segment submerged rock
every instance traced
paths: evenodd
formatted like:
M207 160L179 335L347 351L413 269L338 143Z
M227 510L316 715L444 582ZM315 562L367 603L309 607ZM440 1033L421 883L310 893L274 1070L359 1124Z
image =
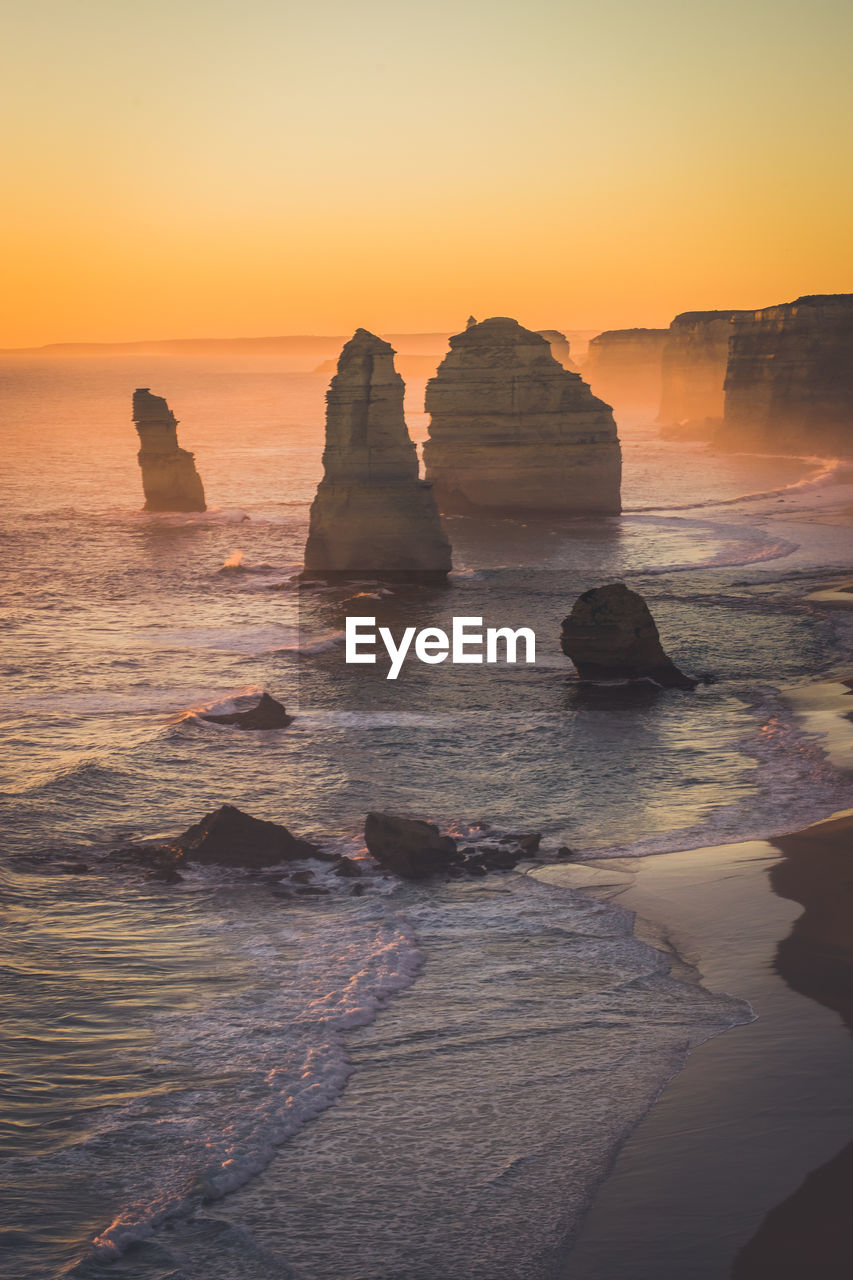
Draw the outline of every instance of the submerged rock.
M519 325L514 319L497 317L473 325L450 339L450 351L427 386L425 408L431 414L430 437L424 447L427 479L433 482L439 509L451 513L518 513L537 516L620 512L621 452L611 408L595 397L580 376L561 367L544 337Z
M141 470L145 500L145 510L159 512L202 512L206 510L205 497L201 479L196 471L193 454L179 447L177 440L177 420L162 397L152 395L147 388L138 388L133 394L133 418L140 440L141 446L137 456Z
M364 835L368 851L382 867L405 879L421 879L438 874L446 874L451 866L462 862L454 838L440 835L438 827L428 822L375 812L367 813Z
M333 579L370 575L393 580L443 584L451 567L451 548L441 524L430 484L420 480L417 452L408 434L403 413L404 383L394 367L394 349L387 343L361 328L343 349L327 395L326 436L323 477L311 508L309 532L305 550L305 575Z
M562 623L561 648L574 664L582 680L626 680L649 679L664 687L694 689L699 681L681 672L663 650L654 620L643 598L620 582L585 591L576 601L571 613Z
M750 313L733 328L726 375L724 421L713 441L726 448L815 453L826 450L847 455L853 454L853 294L805 296L793 302Z
M233 725L242 730L268 730L286 727L293 722L293 717L287 714L285 706L264 691L255 705L243 711L221 714L201 713L199 718L206 721L227 725Z

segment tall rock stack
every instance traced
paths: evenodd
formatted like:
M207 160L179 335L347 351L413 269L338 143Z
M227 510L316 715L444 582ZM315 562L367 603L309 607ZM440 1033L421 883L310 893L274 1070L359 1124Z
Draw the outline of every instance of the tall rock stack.
M327 394L326 435L323 476L311 508L309 533L305 551L305 575L333 579L372 575L393 580L443 584L451 567L451 548L441 525L430 485L420 479L416 448L408 434L403 411L404 383L394 366L394 350L388 343L360 328L344 346Z
M635 328L606 331L591 339L583 372L594 394L612 406L617 418L631 417L649 420L655 417L660 402L661 386L662 352L669 330Z
M572 359L570 343L565 334L560 331L547 329L546 330L535 331L548 342L553 356L564 368L573 372L578 372L578 368Z
M657 420L664 427L699 428L698 434L710 437L714 428L723 418L725 380L730 340L737 322L753 314L745 311L709 311L681 313L671 323L663 349L661 401Z
M615 514L620 511L621 450L610 406L597 399L578 374L565 370L552 355L547 339L508 318L492 318L470 327L450 339L450 351L427 386L425 408L431 414L430 437L423 449L428 479L433 482L438 506L443 512L540 515Z
M204 512L206 507L203 485L195 467L194 454L179 447L177 439L177 421L164 398L151 394L148 388L138 388L133 394L133 418L140 440L140 449L137 456L141 470L146 510L157 512Z
M748 320L737 325L731 343L725 385L725 419L714 440L725 447L800 452L831 451L849 455L853 452L853 294L803 296L794 302L751 312Z

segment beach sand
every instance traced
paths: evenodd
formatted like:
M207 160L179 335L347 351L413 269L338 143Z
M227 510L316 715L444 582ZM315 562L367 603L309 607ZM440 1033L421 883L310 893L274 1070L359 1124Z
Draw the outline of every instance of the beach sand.
M757 1019L713 1039L697 1049L623 1147L564 1263L563 1280L784 1280L809 1276L827 1280L853 1275L853 1237L849 1209L853 1196L853 905L853 813L778 839L595 865L602 882L595 888L585 867L550 867L537 875L606 895L637 913L636 933L676 954L677 972L694 972L706 986L750 1000Z

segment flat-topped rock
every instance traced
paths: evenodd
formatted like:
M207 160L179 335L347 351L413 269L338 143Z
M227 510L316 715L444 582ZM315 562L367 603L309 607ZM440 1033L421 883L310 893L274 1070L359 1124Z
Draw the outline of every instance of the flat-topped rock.
M620 512L621 451L611 408L596 397L579 375L566 369L553 357L548 340L508 318L497 317L473 324L450 339L450 351L427 386L426 409L431 416L430 435L423 449L427 478L433 483L439 508L444 512L543 515L611 514Z
M207 510L202 482L196 470L193 454L179 447L177 439L177 421L164 398L154 395L146 388L138 388L133 395L133 418L140 441L140 449L137 456L141 470L146 510L160 512L202 512Z
M324 473L311 508L309 533L305 551L305 575L329 578L368 576L429 583L443 583L451 566L451 548L441 525L431 486L420 479L417 452L407 430L403 413L404 383L394 366L394 350L387 342L360 328L342 350L335 375L327 392L326 443L323 457Z
M716 425L723 419L725 382L730 340L739 321L753 313L737 310L721 311L685 312L677 315L671 323L663 348L661 372L662 382L658 422L666 429L663 434L673 435L672 427L685 427L684 438L697 438L697 433L709 439Z
M731 340L725 384L724 420L713 440L722 447L809 453L828 452L853 455L853 294L806 296L786 304L758 310L736 324Z
M662 355L668 329L633 328L605 331L591 339L583 373L594 394L612 406L617 418L654 419L660 404Z
M571 356L571 347L569 339L561 331L548 329L535 331L548 342L553 357L566 369L573 372L579 372L578 368Z
M622 583L613 583L584 592L575 603L569 616L562 623L560 642L563 653L571 659L582 679L592 681L649 679L664 687L694 689L698 680L681 672L663 650L656 624L643 598Z

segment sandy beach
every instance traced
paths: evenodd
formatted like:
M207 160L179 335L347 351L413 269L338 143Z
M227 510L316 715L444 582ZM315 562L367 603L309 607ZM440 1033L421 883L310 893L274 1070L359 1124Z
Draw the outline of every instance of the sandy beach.
M847 1209L853 1180L853 1093L851 1089L853 1006L853 876L849 875L853 816L848 812L799 832L773 839L577 868L549 868L539 875L614 899L637 913L636 932L675 954L679 973L689 970L708 987L748 999L757 1017L701 1045L624 1145L565 1261L564 1280L715 1280L816 1276L830 1278L851 1275L853 1252Z

